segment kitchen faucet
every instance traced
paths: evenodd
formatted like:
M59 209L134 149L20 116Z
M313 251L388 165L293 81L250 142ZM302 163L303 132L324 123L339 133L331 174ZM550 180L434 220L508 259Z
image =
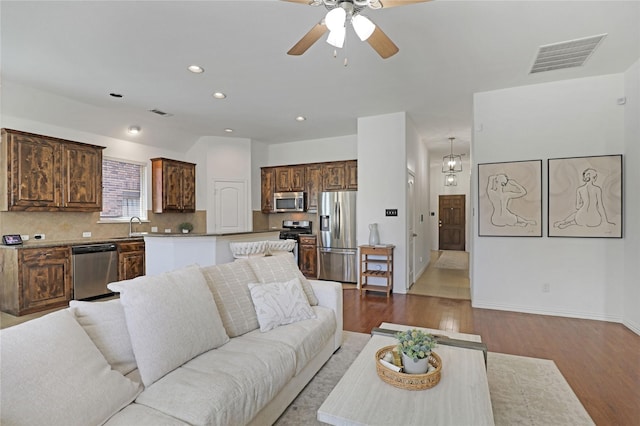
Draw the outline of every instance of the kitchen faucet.
M137 220L138 224L142 224L142 222L140 218L136 216L132 216L129 222L129 236L130 238L133 234L132 230L132 226L134 219Z

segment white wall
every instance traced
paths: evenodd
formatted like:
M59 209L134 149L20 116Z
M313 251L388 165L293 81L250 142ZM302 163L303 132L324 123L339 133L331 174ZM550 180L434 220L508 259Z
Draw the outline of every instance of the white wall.
M547 179L546 158L615 154L624 153L624 107L618 106L615 101L624 94L624 77L620 74L520 87L476 94L474 98L474 134L472 148L474 174L478 163L543 159L543 238L499 237L473 237L473 306L478 307L616 321L621 321L623 316L625 245L631 245L622 239L586 238L546 238ZM542 292L544 283L550 284L550 293ZM474 194L473 206L477 206L477 194ZM631 303L637 310L637 300ZM637 263L637 248L634 255Z
M640 211L640 192L637 185L640 181L640 127L640 61L638 61L624 74L626 104L624 108L625 112L625 122L624 126L625 136L624 187L624 213L625 217L624 228L624 304L623 323L640 335L640 220L638 220L638 211Z
M357 240L359 245L367 244L369 236L369 224L378 223L380 242L384 244L395 244L394 257L394 292L401 293L406 292L406 193L407 175L406 134L407 122L405 113L395 113L384 115L359 118L357 138L358 170ZM384 217L387 208L398 209L398 217Z
M251 205L252 199L252 148L250 139L207 136L200 138L188 152L186 156L193 162L199 162L204 163L201 172L197 173L196 192L196 199L207 211L207 232L215 232L216 227L214 187L214 180L219 179L237 180L244 182L246 190L246 212L245 221L248 231L252 229Z
M357 147L357 139L356 135L349 135L337 137L306 140L277 144L271 144L267 146L267 163L261 166L271 166L297 164L316 162L324 162L356 159L358 154Z
M430 260L430 252L432 248L429 225L430 183L429 169L430 155L425 143L420 140L417 145L416 181L416 186L414 194L415 200L415 231L417 235L416 239L415 250L414 280L422 274L429 264Z
M434 156L431 160L429 165L430 173L430 212L434 212L434 216L429 216L430 244L433 250L438 250L439 246L439 195L465 195L465 215L466 221L465 250L469 252L469 244L471 236L471 228L470 223L472 219L471 214L472 208L472 204L470 196L471 170L471 162L467 155L462 158L462 172L457 173L457 186L444 186L444 175L442 172L442 156Z

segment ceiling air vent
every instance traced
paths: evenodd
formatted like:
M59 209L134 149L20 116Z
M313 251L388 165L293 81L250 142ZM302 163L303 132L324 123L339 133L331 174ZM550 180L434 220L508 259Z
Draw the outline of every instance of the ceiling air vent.
M540 46L538 52L537 56L530 72L531 74L536 73L560 69L582 66L591 55L607 34L600 35L578 39L562 42Z
M158 109L151 109L149 111L158 115L166 117L171 116L172 114L162 111Z

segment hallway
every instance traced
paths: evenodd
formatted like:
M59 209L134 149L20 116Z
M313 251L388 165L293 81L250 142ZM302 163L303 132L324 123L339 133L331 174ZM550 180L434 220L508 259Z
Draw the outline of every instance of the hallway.
M454 251L450 252L440 251L431 251L431 260L428 267L424 272L416 281L409 290L407 294L416 295L429 296L453 299L470 300L470 288L468 262L468 253L463 251ZM450 254L455 256L447 256Z

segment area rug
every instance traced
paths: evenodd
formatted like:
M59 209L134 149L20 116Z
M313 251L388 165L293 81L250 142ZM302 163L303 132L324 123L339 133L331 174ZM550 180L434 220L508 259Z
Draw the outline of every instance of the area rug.
M495 424L499 426L523 425L540 426L577 426L594 424L553 361L494 353L488 354L488 377ZM274 424L280 426L323 425L316 418L316 412L370 338L368 334L357 333L345 331L343 345L322 368Z
M444 250L441 254L436 262L434 266L437 268L446 269L468 269L469 265L468 258L468 253L464 251L458 251Z

